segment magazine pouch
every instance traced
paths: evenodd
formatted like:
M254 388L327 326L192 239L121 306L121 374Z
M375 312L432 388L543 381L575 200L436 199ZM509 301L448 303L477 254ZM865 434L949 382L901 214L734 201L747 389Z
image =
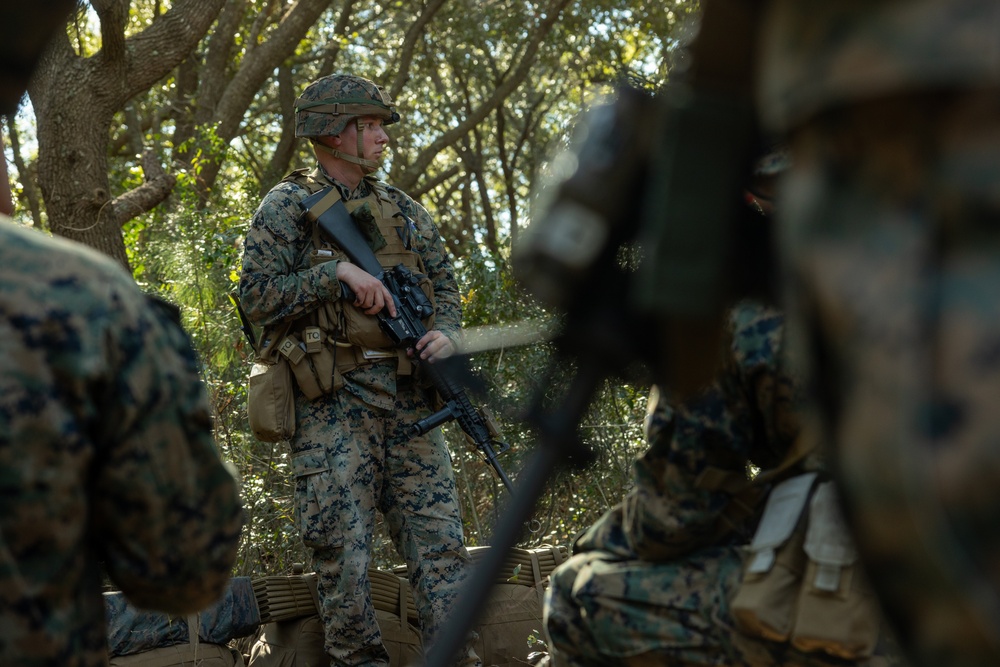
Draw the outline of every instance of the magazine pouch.
M731 603L731 611L737 627L746 634L774 641L788 641L792 633L802 579L806 566L806 557L803 548L805 533L804 511L817 478L817 473L806 473L783 481L775 486L768 495L764 511L746 555L742 582Z
M791 642L798 649L809 652L821 651L844 659L854 660L871 656L878 640L879 621L874 600L858 564L856 550L841 516L833 482L823 482L817 486L811 499L804 548L808 561L802 585L799 592L798 608Z
M293 334L289 334L279 344L278 349L279 355L287 360L295 379L296 384L307 399L313 400L322 395L323 391L311 364L305 343Z

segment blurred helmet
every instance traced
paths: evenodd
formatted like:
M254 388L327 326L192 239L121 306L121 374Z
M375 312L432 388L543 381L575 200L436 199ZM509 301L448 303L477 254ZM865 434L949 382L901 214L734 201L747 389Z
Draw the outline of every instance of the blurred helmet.
M400 118L392 101L386 92L370 80L355 75L335 74L319 79L308 86L295 102L295 136L309 138L339 135L351 120L363 116L374 116L382 119L384 125L396 123Z

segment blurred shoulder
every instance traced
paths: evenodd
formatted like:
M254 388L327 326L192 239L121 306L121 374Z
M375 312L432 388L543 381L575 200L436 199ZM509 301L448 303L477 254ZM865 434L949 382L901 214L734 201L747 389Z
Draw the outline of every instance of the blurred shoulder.
M76 283L80 290L85 292L125 286L138 290L132 278L122 267L107 256L89 247L79 243L20 226L5 218L0 218L0 272L4 275L5 285L17 284L60 285L68 281Z
M178 320L176 309L146 295L124 268L109 257L85 245L20 226L7 219L0 219L0 304L10 317L20 317L22 327L37 329L47 322L48 330L57 325L75 329L98 329L110 322L138 321L152 314L157 319Z

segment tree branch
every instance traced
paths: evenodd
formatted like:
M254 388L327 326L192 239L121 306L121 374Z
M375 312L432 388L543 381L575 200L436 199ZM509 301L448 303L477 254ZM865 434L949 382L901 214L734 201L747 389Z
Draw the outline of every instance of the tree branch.
M125 52L125 31L129 14L129 0L93 0L91 4L100 21L102 46L99 56L106 63L117 63L121 61Z
M119 107L134 96L147 90L188 57L219 14L225 0L175 0L169 10L155 19L150 26L126 40L126 55L120 71L120 86L113 106Z
M12 116L6 116L9 142L14 162L18 172L18 180L31 213L33 226L42 229L41 208L40 197L28 168L24 161L21 149L20 137Z
M142 160L144 173L146 180L143 184L117 197L109 202L107 206L114 221L120 227L130 220L151 210L161 203L170 195L176 182L176 177L164 171L152 149L148 149L144 152Z
M231 139L235 134L245 111L263 83L273 73L275 61L281 60L290 53L330 4L332 0L299 0L285 16L266 42L247 54L240 68L226 88L216 110L215 119L219 125L218 134L225 140Z
M400 65L395 77L388 90L390 97L395 100L409 78L409 73L416 44L424 33L424 29L441 7L445 4L446 0L432 0L424 5L419 16L410 24L398 53L397 61Z
M472 130L473 144L469 149L469 155L475 150L475 159L473 163L473 174L480 197L486 230L486 241L489 248L495 252L499 251L496 223L492 205L488 195L489 189L483 171L483 158L482 137L477 127Z
M286 121L282 126L280 139L269 161L261 179L261 197L285 174L296 147L296 138L294 134L293 110L297 92L290 67L283 66L278 69L278 98L281 114Z
M423 182L419 187L406 191L410 196L418 200L428 192L436 188L441 184L459 174L463 168L459 165L455 163L446 170L439 173L429 180Z
M543 19L533 33L532 38L526 46L513 72L498 85L494 93L455 127L443 133L401 174L396 179L404 191L412 189L417 179L426 172L436 155L446 148L456 143L475 126L483 120L509 96L524 80L530 72L538 51L559 18L563 10L572 0L551 0Z
M208 38L204 61L199 70L196 103L197 107L194 114L194 126L211 122L218 102L226 88L227 74L237 34L246 10L247 0L228 0L220 13L217 27ZM258 15L258 21L270 13L268 9ZM251 41L247 48L252 48L255 40L251 34ZM268 8L274 4L269 2Z
M183 114L177 114L173 104L163 107L157 107L150 111L139 116L134 108L131 114L126 110L127 126L118 130L117 132L113 131L109 144L108 151L108 156L133 156L141 153L141 145L139 149L131 152L133 123L136 123L135 128L141 136L145 136L146 132L160 127L167 118L183 118Z
M338 17L333 34L343 36L347 34L350 19L352 15L356 0L346 0ZM341 42L335 39L330 41L323 58L321 67L319 71L323 73L331 72L340 52L341 46Z
M246 54L239 69L229 82L216 107L213 121L217 137L226 144L237 135L247 109L268 77L272 75L276 64L287 58L333 0L298 0L270 33L268 40ZM201 173L201 186L206 193L213 186L221 165L218 156L203 165Z

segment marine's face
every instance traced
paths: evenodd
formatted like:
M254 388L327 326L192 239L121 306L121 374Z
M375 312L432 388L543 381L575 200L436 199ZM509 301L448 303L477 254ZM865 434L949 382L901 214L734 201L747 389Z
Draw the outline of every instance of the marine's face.
M349 123L345 129L339 136L341 143L340 150L356 156L358 124L363 128L362 141L363 139L362 149L365 155L357 156L376 162L380 161L385 147L389 139L381 118L374 116L364 116L358 118L356 123Z

